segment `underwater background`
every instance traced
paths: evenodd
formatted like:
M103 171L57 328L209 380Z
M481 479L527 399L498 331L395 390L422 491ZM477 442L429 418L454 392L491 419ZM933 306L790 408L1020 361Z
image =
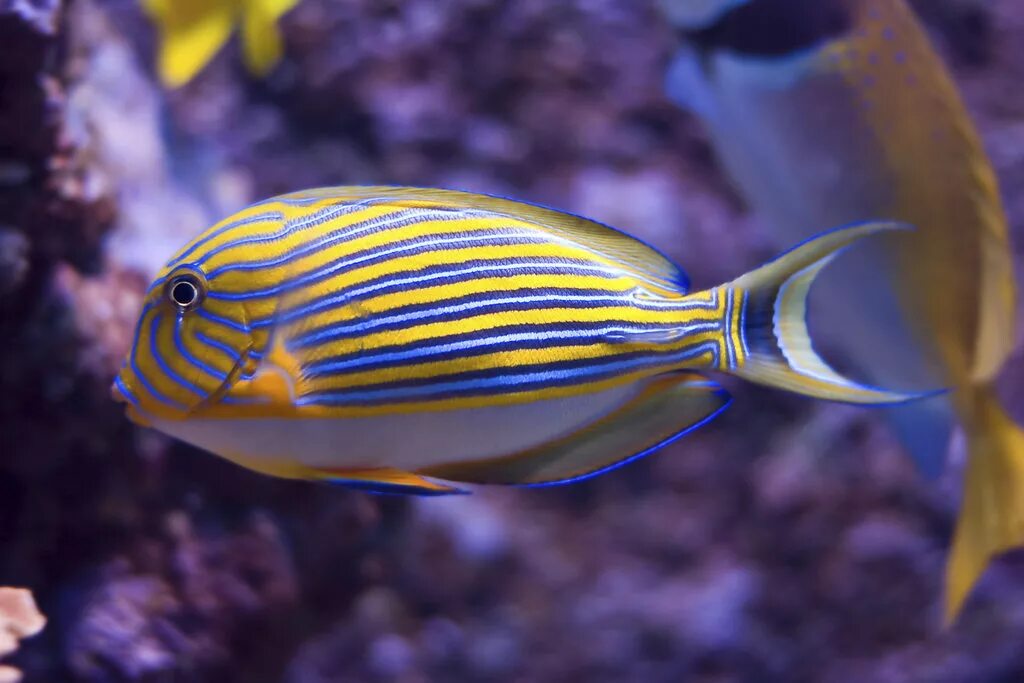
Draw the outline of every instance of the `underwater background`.
M736 401L722 417L651 457L577 486L538 490L490 490L446 500L378 497L327 486L267 478L128 423L109 395L110 381L127 349L146 283L175 248L203 228L254 200L312 186L373 183L453 187L539 202L599 219L649 241L676 258L699 288L730 279L773 255L770 238L720 173L697 121L666 99L662 81L676 38L653 4L623 0L303 0L280 21L286 56L264 80L243 68L237 39L188 85L169 91L155 77L155 28L135 0L0 0L0 449L0 585L30 587L49 624L9 661L30 681L234 681L306 683L357 681L642 681L1008 682L1024 680L1024 560L1013 553L991 567L954 628L940 628L942 573L959 497L959 466L935 482L920 477L875 412L730 383ZM1020 267L1024 246L1024 6L1017 0L933 0L917 4L967 101L1001 181ZM1001 377L1002 396L1018 420L1024 417L1024 356L1018 348Z

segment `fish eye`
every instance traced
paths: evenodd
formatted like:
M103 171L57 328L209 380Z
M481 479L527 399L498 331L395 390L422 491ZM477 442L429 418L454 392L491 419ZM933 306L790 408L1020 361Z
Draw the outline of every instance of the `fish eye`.
M176 306L183 311L191 310L200 303L204 295L202 284L198 278L191 274L183 274L172 279L169 283L166 290L168 299Z

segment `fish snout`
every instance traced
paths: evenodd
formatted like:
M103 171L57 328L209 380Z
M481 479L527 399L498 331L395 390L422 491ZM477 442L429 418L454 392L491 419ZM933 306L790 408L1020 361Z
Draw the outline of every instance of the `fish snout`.
M130 390L125 383L122 370L115 378L110 387L110 394L113 401L120 403L130 403L132 402L129 397L131 396Z
M125 412L127 417L134 423L144 426L149 426L149 420L144 417L139 409L139 401L132 390L129 384L124 377L125 371L122 370L115 378L110 388L110 393L111 397L115 402L125 404Z

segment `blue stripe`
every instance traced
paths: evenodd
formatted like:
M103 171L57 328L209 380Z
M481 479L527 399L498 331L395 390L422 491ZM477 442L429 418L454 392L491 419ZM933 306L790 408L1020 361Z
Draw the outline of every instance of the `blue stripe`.
M228 249L255 243L266 244L279 240L295 231L318 225L341 215L345 215L367 207L361 204L340 206L330 206L311 215L287 221L279 230L249 237L244 237L223 243L206 252L197 263L204 264L212 257Z
M730 369L734 369L736 365L735 352L731 337L732 316L734 303L733 291L730 287L726 292L726 299L725 318L722 326L723 332L723 339L725 347L727 367Z
M236 364L242 360L242 354L237 351L229 345L221 341L208 337L200 332L196 332L194 336L201 342L224 353ZM244 404L267 403L268 399L261 397L238 397L226 395L222 399L225 403L236 404ZM262 354L250 350L247 352L246 357L255 361L262 358ZM239 374L238 380L249 380L254 376L255 370L247 373L243 372Z
M469 295L460 299L450 300L452 305L440 306L435 302L412 304L394 309L387 314L378 317L344 321L314 329L289 341L289 348L304 348L356 336L362 336L373 331L387 331L408 327L413 323L423 325L440 320L451 321L462 315L471 313L477 316L493 313L543 309L558 303L568 308L579 309L606 306L617 306L633 310L628 297L620 293L593 295L580 293L588 290L575 290L563 291L544 288L533 290L516 290L503 297L496 297L490 292Z
M239 377L240 380L250 380L254 378L259 369L258 363L263 359L264 354L251 349L247 354L247 358L254 361L253 367L250 371L241 373ZM268 341L267 348L272 347L272 341Z
M431 196L436 189L386 185L377 190L382 199L395 202L408 201L433 201L443 206L445 201L450 202L446 205L459 210L471 209L473 202L481 197L496 199L511 202L508 211L487 210L498 215L508 216L565 235L566 231L562 228L556 228L545 225L543 221L525 217L522 210L515 205L528 209L536 208L555 213L564 218L570 218L601 227L614 234L636 242L647 248L666 262L667 271L655 276L661 278L656 282L645 280L661 288L670 287L679 289L681 293L686 294L690 287L689 278L682 269L658 249L636 237L599 221L538 203L530 202L494 194L471 192L455 189L441 190L454 196L444 199L438 196ZM351 188L318 188L313 190L316 200L335 198L344 201L343 194L335 191L339 189L351 191ZM306 200L304 191L290 195L302 201ZM602 252L594 252L605 258L615 259L612 255ZM460 205L460 201L466 204Z
M641 339L638 343L646 343L642 335L666 329L664 323L638 323L626 320L605 319L600 321L570 321L531 323L511 323L459 333L437 335L415 341L385 344L369 350L361 349L324 358L304 366L307 371L317 371L329 364L340 363L347 364L347 359L359 359L359 367L365 362L373 363L375 355L435 348L440 349L464 342L484 340L503 335L534 334L571 335L575 333L592 336L596 343L608 343L620 346L625 342Z
M749 351L746 339L746 314L748 298L746 292L741 292L739 332L739 336L745 358L749 357Z
M150 303L145 306L140 314L139 320L136 327L135 338L130 356L130 365L133 373L150 395L159 401L167 405L180 409L184 409L184 405L158 391L141 371L137 364L137 353L140 348L139 344L141 337L141 332L146 315L152 308L154 304ZM151 329L156 330L156 319L151 322Z
M252 331L247 325L235 321L212 313L199 306L193 313L204 319L224 326L234 330L248 334Z
M176 319L173 332L173 339L176 350L185 360L206 374L218 380L223 381L227 379L227 374L195 357L183 342L181 336L181 329L183 322L184 314L179 313ZM203 392L204 396L209 394Z
M663 259L670 270L661 274L662 279L655 281L639 278L662 289L667 286L678 288L682 294L688 293L690 286L689 277L673 260L651 245L635 236L604 223L542 204L513 199L499 195L483 194L487 196L506 200L516 203L552 211L588 223L598 225L606 229L611 233L639 243ZM604 258L615 259L611 254L600 253ZM469 195L466 200L471 201L471 193L461 193Z
M612 376L639 369L670 365L707 353L717 358L719 345L713 341L669 352L639 352L628 357L600 358L525 366L513 369L501 367L450 375L448 380L440 382L438 378L421 378L376 385L367 385L329 392L313 392L297 399L296 405L365 406L423 400L435 400L512 392L516 393L548 388L593 382Z
M497 243L502 246L519 246L531 244L551 244L551 236L539 230L519 231L503 228L494 228L487 230L475 231L466 236L435 234L423 235L410 239L379 246L344 256L298 277L285 281L278 285L245 292L223 292L211 290L208 297L224 300L244 300L279 295L291 289L317 283L330 278L391 257L415 256L452 249L465 249ZM643 277L620 267L622 275L660 288L664 284Z
M289 348L304 348L364 334L372 330L381 331L400 329L414 323L422 325L439 320L450 321L460 316L543 309L556 304L563 308L579 309L615 306L629 309L688 310L708 308L708 304L684 300L650 300L641 305L629 293L617 292L591 294L594 290L586 289L537 288L513 290L497 297L492 292L483 292L448 301L449 305L439 306L434 302L410 305L393 309L381 317L348 320L314 329L289 341Z
M395 366L425 359L435 362L497 352L504 346L514 350L537 349L558 346L585 346L609 342L612 334L624 335L623 341L629 342L629 335L664 328L663 325L632 326L627 322L614 326L609 326L610 321L604 321L595 329L580 329L577 323L566 329L536 329L542 326L510 326L461 335L462 339L453 339L449 337L434 338L421 345L396 345L385 348L404 350L390 351L378 349L368 352L362 351L317 362L305 367L305 374L311 378L337 375L356 370L376 369L385 366ZM681 326L678 333L685 335L718 329L718 322Z
M498 230L488 230L466 236L453 237L431 234L376 247L342 257L300 276L270 287L244 292L229 292L211 291L208 297L223 300L246 300L280 295L292 289L316 283L334 276L350 272L362 266L389 259L455 249L465 249L497 243L503 246L519 246L531 244L543 244L549 241L535 232L517 232Z
M241 358L241 354L228 344L219 340L207 336L197 330L193 336L200 342L212 348L219 350L230 358L233 362L237 363Z
M253 320L253 328L265 327L275 323L292 323L305 317L334 307L347 305L355 299L369 295L383 296L416 288L437 287L465 281L472 275L483 277L513 277L525 271L529 275L575 275L615 279L625 276L621 272L612 270L608 267L591 265L584 261L558 260L539 258L518 258L513 261L488 259L473 260L454 265L450 264L433 265L421 269L401 271L376 278L357 288L333 292L320 296L278 316Z
M135 406L139 406L139 401L123 381L119 373L115 378L114 382L120 394L131 404Z
M275 211L262 214L258 214L234 221L210 232L169 262L168 267L172 268L183 261L200 247L217 237L229 231L239 227L265 222L281 221L285 219L282 213Z
M150 351L152 356L157 363L163 373L170 379L184 388L204 398L208 395L199 387L184 378L169 366L159 350L158 343L158 335L160 322L163 314L158 312L153 319L150 330Z
M338 229L330 231L309 242L304 242L275 257L258 261L243 261L223 266L210 272L209 277L214 278L224 273L239 270L253 270L276 267L315 252L325 247L350 242L360 237L389 229L401 228L411 224L427 222L433 220L452 220L448 215L442 218L419 216L417 221L412 219L425 210L408 209L354 223L349 223ZM330 207L333 214L329 218L351 213L349 204L339 207Z
M278 256L260 261L243 261L216 268L209 273L208 277L214 278L224 273L239 270L253 270L276 267L316 252L324 248L353 241L360 237L393 229L397 229L420 223L454 220L451 216L440 212L423 209L407 209L393 213L379 216L354 223L349 223L338 229L330 231L311 241L300 244ZM283 230L270 236L245 239L220 247L204 257L203 262L215 253L224 249L249 243L270 242L292 232L314 226L367 207L352 205L344 205L340 207L330 207L329 214L307 222L297 222L285 226Z

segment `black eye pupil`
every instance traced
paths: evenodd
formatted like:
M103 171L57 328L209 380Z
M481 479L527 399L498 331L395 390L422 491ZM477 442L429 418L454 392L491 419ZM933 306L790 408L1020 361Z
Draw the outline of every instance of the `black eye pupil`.
M190 306L196 301L198 294L197 288L193 283L182 280L173 285L171 292L171 299L178 305L184 307Z

